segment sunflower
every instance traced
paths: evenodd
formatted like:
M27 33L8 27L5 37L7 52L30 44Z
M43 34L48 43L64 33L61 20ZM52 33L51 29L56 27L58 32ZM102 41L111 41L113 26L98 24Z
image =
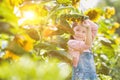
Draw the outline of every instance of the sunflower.
M108 18L106 19L111 18L111 15L112 17L115 13L115 8L113 7L106 7L104 16L106 17L104 18Z
M120 37L119 37L115 39L115 43L119 45L120 43Z
M33 44L34 46L33 42L34 44L34 40L30 38L27 34L24 34L20 35L16 35L13 41L17 42L17 44L21 46L25 51L29 51L33 49ZM4 57L2 58L7 59L17 60L21 57L15 54L15 53L9 50L6 50L5 53ZM13 46L14 46L14 45L13 44Z
M5 59L9 59L9 58L13 60L18 60L20 57L16 55L10 51L8 50L6 50L5 53L6 54L2 57Z
M116 29L117 28L113 27L107 31L109 34L114 34Z
M29 51L33 49L34 42L35 41L26 34L21 34L23 35L16 35L14 40L26 51Z
M93 8L95 9L90 9L85 12L85 15L89 16L89 19L95 22L97 22L99 19L101 15L101 10L97 8Z
M118 22L114 22L112 27L119 28L120 24Z
M76 9L78 7L81 0L72 0L72 4Z

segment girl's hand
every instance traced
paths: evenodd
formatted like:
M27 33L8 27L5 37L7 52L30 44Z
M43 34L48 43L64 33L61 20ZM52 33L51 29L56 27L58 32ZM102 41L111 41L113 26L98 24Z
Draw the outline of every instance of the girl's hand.
M92 39L93 41L97 33L98 29L98 25L90 20L88 19L83 22L89 24L90 28L91 26L92 35Z
M82 26L85 27L86 27L86 28L91 30L91 26L89 20L85 20L84 22L83 20Z
M83 21L83 25L89 27L87 26L91 27L92 32L93 31L98 29L98 25L91 21L92 20L86 19L88 20Z

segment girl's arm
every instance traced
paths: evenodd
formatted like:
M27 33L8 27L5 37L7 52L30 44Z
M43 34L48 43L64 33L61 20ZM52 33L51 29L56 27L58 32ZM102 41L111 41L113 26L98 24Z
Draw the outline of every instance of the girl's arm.
M86 35L85 44L90 47L91 47L92 43L92 33L90 25L87 21L84 21L82 24L83 27L86 27Z
M91 48L84 43L86 42L76 40L69 40L67 44L68 44L69 49L72 49L76 51L83 52L81 51Z
M86 20L83 22L83 26L86 27L87 31L86 36L86 42L85 40L86 46L87 44L90 48L92 45L92 43L97 33L98 27L95 23L89 20Z

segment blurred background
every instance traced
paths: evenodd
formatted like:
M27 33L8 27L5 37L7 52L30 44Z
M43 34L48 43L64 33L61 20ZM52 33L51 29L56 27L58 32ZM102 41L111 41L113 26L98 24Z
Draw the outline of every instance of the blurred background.
M92 51L94 54L96 69L99 80L120 80L120 63L120 12L119 6L120 1L118 0L0 0L0 80L71 80L71 70L72 72L71 58L68 53L67 50L68 50L67 43L70 37L73 33L71 26L73 21L80 22L81 22L89 17L89 19L96 23L99 27L97 36L93 42Z

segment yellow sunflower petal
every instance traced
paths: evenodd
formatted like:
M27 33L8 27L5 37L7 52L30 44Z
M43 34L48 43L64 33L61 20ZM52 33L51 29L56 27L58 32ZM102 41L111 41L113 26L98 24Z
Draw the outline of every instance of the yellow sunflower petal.
M116 44L120 44L120 37L119 37L115 39L115 42Z
M116 29L117 28L112 27L111 29L107 31L109 34L114 34Z
M118 22L114 22L113 27L118 28L119 28L120 24Z
M18 60L20 57L11 52L12 51L6 50L5 55L2 57L5 59L11 58L13 60Z
M28 36L30 35L24 34L20 34L22 35L17 35L14 40L22 47L25 49L23 50L29 51L33 49L34 44L34 40L33 39Z

